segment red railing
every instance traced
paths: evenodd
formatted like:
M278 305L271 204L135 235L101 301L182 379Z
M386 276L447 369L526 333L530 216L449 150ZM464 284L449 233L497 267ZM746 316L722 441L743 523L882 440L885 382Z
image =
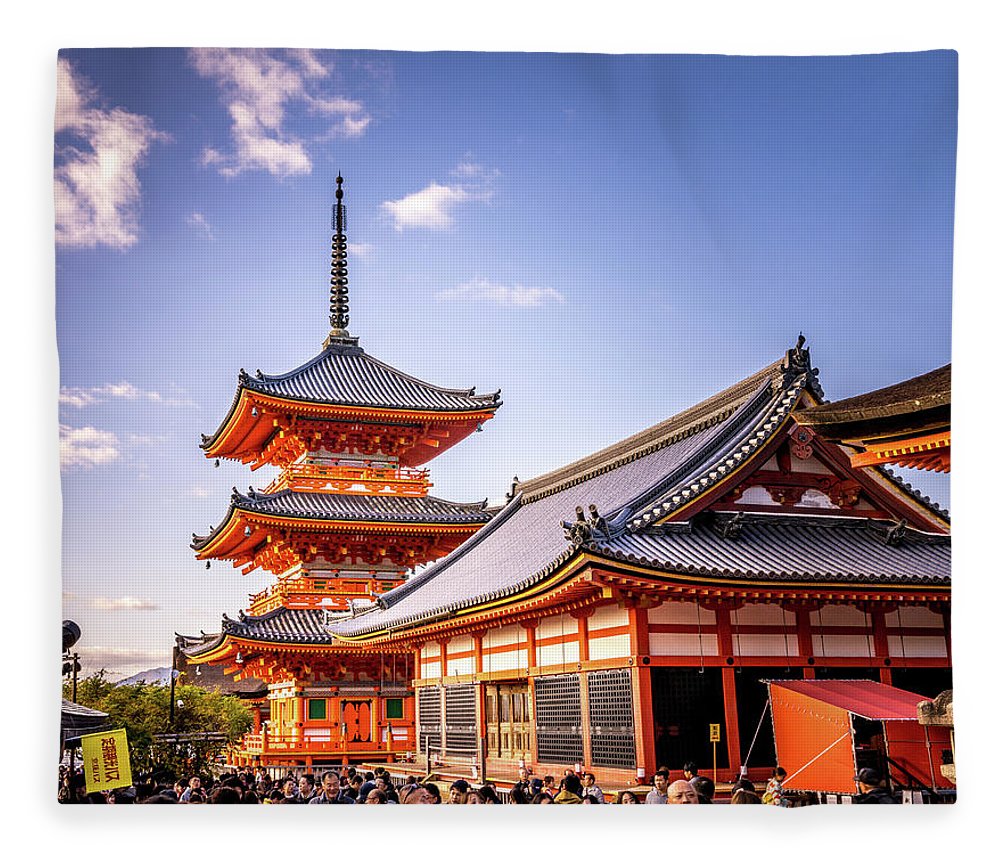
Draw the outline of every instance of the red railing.
M272 493L284 489L291 489L363 494L372 494L388 492L400 495L423 496L432 485L429 480L429 470L404 467L386 468L373 467L327 466L316 464L296 463L289 466L266 488L265 492Z

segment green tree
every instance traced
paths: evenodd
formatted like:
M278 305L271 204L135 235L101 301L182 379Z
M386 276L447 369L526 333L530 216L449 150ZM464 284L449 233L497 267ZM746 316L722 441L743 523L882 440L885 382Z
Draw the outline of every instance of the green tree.
M133 770L140 773L162 772L175 777L206 771L228 744L237 742L252 727L252 718L246 706L236 698L191 685L177 684L174 693L175 706L173 725L170 720L170 686L154 684L117 685L107 680L106 673L102 670L78 682L77 699L79 704L106 712L113 727L127 729ZM199 733L222 733L226 740L197 739L177 744L157 740L156 735Z

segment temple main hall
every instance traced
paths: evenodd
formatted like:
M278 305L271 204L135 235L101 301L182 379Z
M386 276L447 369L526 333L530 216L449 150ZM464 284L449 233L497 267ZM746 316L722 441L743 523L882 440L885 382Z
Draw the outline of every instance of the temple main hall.
M716 763L719 779L766 777L776 762L766 682L845 680L878 682L932 698L951 687L950 525L947 513L891 472L885 454L901 427L868 437L844 426L845 413L830 409L804 338L776 353L774 361L697 405L592 455L513 486L503 507L450 502L428 496L425 462L484 425L500 405L498 395L437 388L379 363L346 333L346 242L339 186L332 278L331 335L319 356L283 376L242 375L228 416L203 445L206 457L278 465L283 473L269 488L235 494L221 525L191 543L198 558L270 570L277 583L213 636L178 637L186 658L266 682L269 716L232 756L235 763L312 767L324 762L408 760L416 767L505 778L522 763L540 772L587 769L604 785L644 785L661 766L679 773L684 762ZM908 457L933 448L932 468L945 468L946 431L935 412L931 434L910 423ZM879 456L859 459L865 444Z

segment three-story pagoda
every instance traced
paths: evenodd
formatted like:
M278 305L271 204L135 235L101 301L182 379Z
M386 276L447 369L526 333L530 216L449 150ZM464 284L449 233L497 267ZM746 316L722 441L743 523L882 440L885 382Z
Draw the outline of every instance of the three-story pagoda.
M405 649L332 646L324 625L339 614L350 614L404 581L415 568L448 554L490 519L485 503L459 504L431 496L427 462L481 427L500 406L499 392L478 396L473 389L447 389L416 379L368 355L349 332L346 220L341 178L338 174L333 220L330 318L331 330L319 354L293 371L279 375L241 372L232 405L219 426L201 445L207 458L238 460L255 470L266 465L281 469L277 478L263 490L233 491L229 509L221 523L205 536L194 535L191 546L200 561L227 560L246 573L260 568L275 575L274 585L250 598L249 610L233 620L224 614L219 634L177 638L188 662L222 665L231 673L265 681L269 719L263 724L260 706L255 709L255 731L246 737L232 763L287 767L390 756L413 745L412 652Z

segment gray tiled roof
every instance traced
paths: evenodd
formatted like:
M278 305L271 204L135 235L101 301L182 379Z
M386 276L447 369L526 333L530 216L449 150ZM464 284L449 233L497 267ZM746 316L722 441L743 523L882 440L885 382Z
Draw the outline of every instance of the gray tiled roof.
M610 540L588 545L588 549L606 557L676 572L712 576L773 581L806 581L887 583L946 584L950 581L951 536L905 530L898 542L887 542L887 535L894 524L856 518L825 516L819 517L761 514L744 516L738 536L723 537L722 526L734 518L729 514L710 514L678 527L654 527L642 533L623 533Z
M500 406L499 392L476 395L474 389L448 389L417 379L370 356L359 346L333 343L303 365L285 374L271 375L257 371L254 376L241 369L239 376L239 386L228 414L214 434L203 438L202 448L208 448L228 422L238 402L242 389L301 402L359 407L440 412L461 412L491 410Z
M230 509L223 521L227 522L235 509L272 516L347 522L361 521L368 522L454 524L483 524L492 516L485 510L485 502L467 504L450 502L431 496L377 496L294 491L285 489L272 494L262 493L242 494L234 489ZM204 537L194 536L192 547L197 550L208 544L221 526Z
M649 534L651 525L710 490L774 437L806 389L822 397L811 366L793 365L790 351L787 366L777 363L736 386L677 417L692 416L691 420L669 420L633 438L620 450L613 448L519 487L522 491L492 521L446 558L378 599L377 608L330 626L335 635L354 636L413 625L523 590L543 579L576 551L566 538L562 523L573 521L575 508L594 506L608 525L608 540L596 547L607 553L649 557L652 565L673 563L675 550L690 565L707 565L733 576L811 579L845 575L845 571L822 566L819 551L804 552L782 561L776 533L761 529L737 551L735 540L712 539L700 530L683 539L669 551L660 545L666 538ZM858 547L876 539L855 529L853 523L845 526L847 534L811 527L805 532L786 532L804 547L819 534L828 541L827 551L847 552L846 558L856 558ZM913 553L927 553L926 576L948 575L939 549L923 543ZM860 563L849 572L856 577L886 577L877 567ZM908 543L891 550L902 553ZM903 576L898 564L890 569Z
M259 617L240 612L237 621L222 614L222 631L217 634L209 634L198 637L178 637L178 644L186 655L195 656L212 650L228 635L249 640L272 643L324 645L331 641L324 622L330 615L321 609L292 609L280 607Z

